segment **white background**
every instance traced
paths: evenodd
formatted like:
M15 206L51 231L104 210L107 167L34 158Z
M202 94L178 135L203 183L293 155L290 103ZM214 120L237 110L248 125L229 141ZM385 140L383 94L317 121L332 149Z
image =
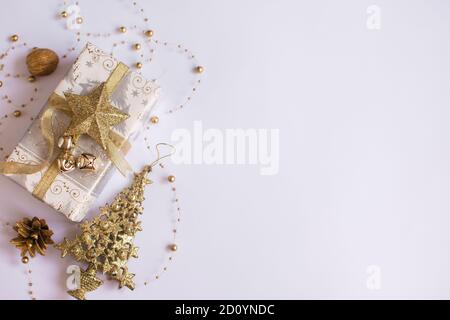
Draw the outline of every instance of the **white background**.
M189 108L172 116L161 116L161 123L151 129L152 143L170 140L171 132L177 128L192 129L194 120L202 120L204 128L280 128L280 170L276 176L261 176L256 165L167 165L171 173L176 173L183 213L178 252L167 273L149 287L143 287L143 281L154 273L161 262L171 232L166 219L171 213L169 185L163 181L167 171L156 171L153 184L147 192L146 211L143 217L144 230L136 239L142 258L129 264L136 275L136 291L119 290L112 281L89 296L96 299L337 298L450 298L450 218L450 107L450 3L446 1L371 1L179 0L161 1L151 0L143 3L157 38L190 46L206 69L202 86ZM52 48L62 55L72 44L73 35L58 17L62 1L50 0L3 1L0 13L0 47L6 49L8 36L17 33L31 46ZM43 216L55 230L55 241L76 233L77 227L6 178L0 177L1 219L12 222L24 216ZM161 50L157 60L142 71L147 77L160 79L164 92L158 111L180 102L188 90L192 78L184 61ZM108 32L139 21L126 1L81 1L80 5L85 21L83 30ZM59 259L57 250L49 249L48 256L33 259L34 290L39 299L65 299L65 268L73 261ZM0 299L27 299L27 280L16 250L7 243L14 233L4 229L0 238ZM39 80L40 96L21 118L1 121L0 142L5 156L20 139L30 122L75 57L74 52L51 77ZM366 8L374 3L382 9L381 30L368 30ZM90 215L130 181L117 176L92 210ZM367 287L367 267L376 265L381 272L381 287L375 291ZM135 168L152 159L152 153L142 158L143 144L138 143L128 158ZM25 51L7 58L8 69L23 71ZM19 96L29 85L19 81L0 89L1 96L7 91ZM11 113L13 109L1 100L1 114ZM111 39L98 44L108 49Z

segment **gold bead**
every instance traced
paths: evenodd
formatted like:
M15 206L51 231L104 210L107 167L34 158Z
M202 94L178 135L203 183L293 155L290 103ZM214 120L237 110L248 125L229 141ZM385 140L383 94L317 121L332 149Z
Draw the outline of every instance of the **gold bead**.
M204 71L204 67L200 66L197 66L195 69L196 72L199 73L203 73Z
M127 32L127 28L123 26L119 28L119 31L122 33L126 33Z
M15 110L13 114L15 118L16 117L20 117L22 113L21 112L20 110Z
M168 177L168 181L171 183L175 182L175 176L171 175L169 176Z
M136 64L136 68L141 69L143 66L144 65L140 62L139 62L137 63Z
M156 116L152 116L150 120L152 122L150 123L157 124L159 122L159 118Z
M27 264L29 262L29 258L27 256L23 256L25 257L22 257L22 263Z
M62 13L60 14L62 18L67 18L68 17L68 13L66 11L62 11L64 12L60 12Z
M175 252L176 250L177 252L178 248L176 244L173 244L169 246L170 250Z
M141 48L141 44L140 43L136 43L135 45L134 43L134 49L136 50L140 50Z
M83 18L82 17L78 17L77 19L76 17L76 23L78 24L82 24L83 22Z
M28 81L31 82L31 83L36 81L36 77L32 75L28 77Z
M145 36L150 37L152 37L154 33L153 30L148 30L146 31L145 32Z
M0 89L3 85L3 83L4 82L0 81Z
M19 36L17 35L12 35L10 39L12 40L10 41L17 42L19 40Z

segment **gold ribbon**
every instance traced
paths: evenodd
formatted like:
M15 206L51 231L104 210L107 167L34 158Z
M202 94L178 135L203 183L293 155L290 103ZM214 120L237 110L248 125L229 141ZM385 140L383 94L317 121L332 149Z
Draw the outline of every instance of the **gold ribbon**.
M41 131L48 146L48 150L46 158L41 164L28 164L16 162L0 162L0 174L33 174L41 171L47 167L49 167L33 191L33 195L38 198L42 199L54 180L60 172L57 160L58 157L54 149L55 143L53 128L52 127L53 117L56 111L60 111L65 113L70 116L73 114L65 98L53 93L48 100L48 107L41 117ZM123 175L132 169L119 150L126 152L130 149L130 145L127 139L112 130L110 130L105 152L108 157ZM114 92L117 86L130 69L125 65L120 62L105 83L109 95ZM79 136L74 136L74 143L78 140ZM56 155L55 159L51 164L50 161Z

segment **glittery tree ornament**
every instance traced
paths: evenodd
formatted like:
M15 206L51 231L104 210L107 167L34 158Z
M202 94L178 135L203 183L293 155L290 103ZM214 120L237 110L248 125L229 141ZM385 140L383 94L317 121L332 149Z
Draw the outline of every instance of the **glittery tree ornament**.
M111 204L100 208L100 214L91 220L83 222L80 226L81 233L72 240L65 239L62 243L56 245L56 248L62 251L62 258L69 254L79 261L85 262L89 265L86 271L82 271L79 289L68 293L78 299L85 299L84 292L93 291L103 283L96 276L97 270L108 275L119 282L119 289L125 286L132 290L135 286L133 279L134 274L128 271L127 263L130 257L137 258L138 248L133 244L136 233L142 230L138 216L143 213L144 187L152 182L146 177L151 170L151 166L146 166L140 173L135 175L132 185L119 193Z

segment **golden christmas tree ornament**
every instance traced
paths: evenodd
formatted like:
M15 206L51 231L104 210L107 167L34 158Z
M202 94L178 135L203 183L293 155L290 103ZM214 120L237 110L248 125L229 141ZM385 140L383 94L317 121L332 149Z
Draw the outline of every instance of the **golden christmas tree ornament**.
M77 25L78 24L82 24L84 20L83 19L82 17L77 17L76 20Z
M68 17L68 13L66 11L62 11L60 15L61 15L62 18L67 18Z
M175 176L171 175L169 176L168 177L168 181L171 183L175 182L176 179Z
M127 32L127 28L125 26L121 26L119 29L120 32L122 33L126 33Z
M57 67L59 62L59 58L57 54L53 51L49 49L43 49L35 48L27 55L26 62L29 73L33 76L44 76L49 75L55 71Z
M19 110L15 110L13 113L14 117L20 117L22 114L23 113Z
M13 42L17 42L19 39L19 37L16 33L14 36L13 34L10 38L11 41Z
M153 36L154 34L153 30L147 30L144 32L145 36L149 37L149 38Z
M141 62L137 62L139 63L135 63L137 64L135 65L137 69L142 69L143 65Z
M135 43L133 47L134 47L135 50L140 50L141 48L141 44L139 43Z
M82 275L81 288L68 293L78 299L85 299L84 294L89 291L93 291L101 285L101 280L95 277L97 271L108 275L113 279L119 282L119 289L125 286L132 290L135 286L133 280L134 274L128 271L127 263L131 257L136 258L138 249L134 244L134 238L137 232L142 231L141 223L137 217L143 213L144 190L146 186L152 182L146 177L151 171L151 166L146 166L140 174L135 174L134 180L131 186L125 189L117 195L111 204L101 208L99 215L89 221L85 221L80 225L81 233L72 240L65 239L62 243L56 245L56 248L62 251L62 258L69 254L77 260L88 264L88 268Z
M33 258L37 253L44 255L48 245L54 243L51 237L53 235L53 231L50 230L45 220L35 217L31 219L25 218L17 222L13 228L18 234L18 236L10 241L13 244L21 251L21 256L23 257L22 262L27 264L28 260L27 253Z

